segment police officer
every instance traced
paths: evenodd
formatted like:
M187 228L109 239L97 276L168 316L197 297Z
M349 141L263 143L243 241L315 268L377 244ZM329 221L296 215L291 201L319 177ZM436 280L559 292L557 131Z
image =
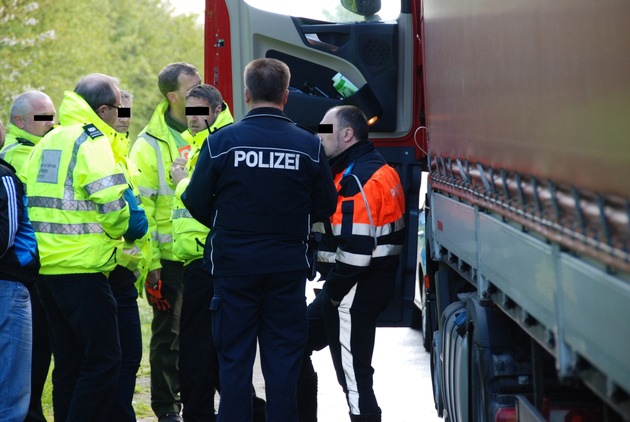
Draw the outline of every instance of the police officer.
M252 421L251 384L257 339L260 348L261 366L265 380L267 404L267 420L297 422L296 385L307 335L305 284L308 266L307 242L311 223L325 219L334 212L336 194L322 148L317 136L295 125L283 112L288 96L290 74L288 66L279 60L263 58L252 61L244 68L245 98L249 111L241 121L218 130L204 145L190 183L182 197L185 206L195 218L211 229L206 242L204 254L206 268L214 278L215 290L210 306L213 312L213 335L218 352L221 389L218 421Z
M16 96L10 108L10 122L4 146L0 152L0 157L12 165L19 172L31 151L31 148L38 143L42 136L52 129L56 112L53 102L47 94L39 91L27 91Z
M367 119L359 108L352 106L337 106L326 113L320 124L322 144L333 172L338 195L336 211L328 222L316 224L313 231L321 233L322 241L319 246L317 268L325 282L322 290L308 307L309 335L303 371L300 377L300 422L316 421L317 379L310 358L311 352L329 346L337 377L346 395L351 421L376 422L381 421L381 413L373 389L373 369L371 365L377 318L393 297L400 253L404 240L404 215L405 205L402 187L396 170L389 166L369 140Z
M16 172L20 172L32 149L40 140L42 136L52 129L56 112L53 102L47 94L39 91L27 91L16 96L10 108L10 122L5 144L0 153L0 158L4 159L14 167ZM30 291L32 310L33 332L33 346L31 380L31 396L28 414L24 422L45 422L41 401L43 389L48 376L52 353L49 339L47 319L36 289L31 287Z
M128 186L114 159L111 143L115 135L114 125L120 104L120 93L113 77L101 74L91 74L81 78L73 92L66 92L59 110L60 126L52 130L35 146L25 165L24 179L29 193L29 212L40 250L41 268L37 288L49 321L55 368L53 375L53 406L56 420L106 421L115 392L121 357L116 316L116 306L106 274L115 268L123 243L122 237L128 229L130 212L123 195Z

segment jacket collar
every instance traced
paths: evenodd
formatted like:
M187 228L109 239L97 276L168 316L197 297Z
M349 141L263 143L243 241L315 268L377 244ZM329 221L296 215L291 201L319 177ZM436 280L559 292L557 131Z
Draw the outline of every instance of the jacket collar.
M97 115L82 97L74 92L66 91L62 102L59 109L59 117L61 126L65 126L77 124L79 125L92 124L112 142L115 138L117 132Z
M7 135L11 135L16 138L24 139L36 145L42 137L31 134L12 123L9 123L9 129Z
M362 140L351 146L337 156L328 160L333 174L341 173L359 157L365 155L374 150L374 145L368 140Z
M290 120L283 111L278 108L272 107L257 107L252 109L246 114L244 118L268 115L285 118Z

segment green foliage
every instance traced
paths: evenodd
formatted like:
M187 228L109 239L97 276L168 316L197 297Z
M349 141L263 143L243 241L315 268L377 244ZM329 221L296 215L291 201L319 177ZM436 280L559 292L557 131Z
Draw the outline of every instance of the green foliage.
M133 139L147 123L154 108L161 99L157 84L157 74L168 63L182 61L192 63L203 75L203 28L195 20L195 16L172 16L172 8L167 0L81 0L40 0L34 1L0 0L0 120L8 122L11 102L16 95L30 89L42 90L51 97L56 107L60 105L64 91L71 91L82 76L94 72L103 73L117 77L121 87L134 95L131 135Z

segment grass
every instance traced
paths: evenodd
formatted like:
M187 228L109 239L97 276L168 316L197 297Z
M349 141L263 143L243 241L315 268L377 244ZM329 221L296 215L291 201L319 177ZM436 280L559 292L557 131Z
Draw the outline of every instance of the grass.
M149 357L149 343L151 332L152 309L145 299L139 297L138 301L141 324L143 351L143 355L140 367L138 372L133 404L138 421L145 419L153 420L154 416L150 404L150 384L149 380L150 376ZM52 401L52 384L51 377L54 363L51 366L42 396L42 406L46 417L49 422L54 421Z

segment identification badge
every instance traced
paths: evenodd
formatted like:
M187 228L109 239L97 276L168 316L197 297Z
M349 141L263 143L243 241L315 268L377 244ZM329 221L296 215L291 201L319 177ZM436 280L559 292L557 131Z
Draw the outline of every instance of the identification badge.
M97 138L98 137L104 136L102 132L92 124L87 124L83 126L84 131L93 139Z
M43 150L40 163L40 167L37 179L38 182L47 183L58 184L58 175L60 167L60 163L62 152L61 150Z

